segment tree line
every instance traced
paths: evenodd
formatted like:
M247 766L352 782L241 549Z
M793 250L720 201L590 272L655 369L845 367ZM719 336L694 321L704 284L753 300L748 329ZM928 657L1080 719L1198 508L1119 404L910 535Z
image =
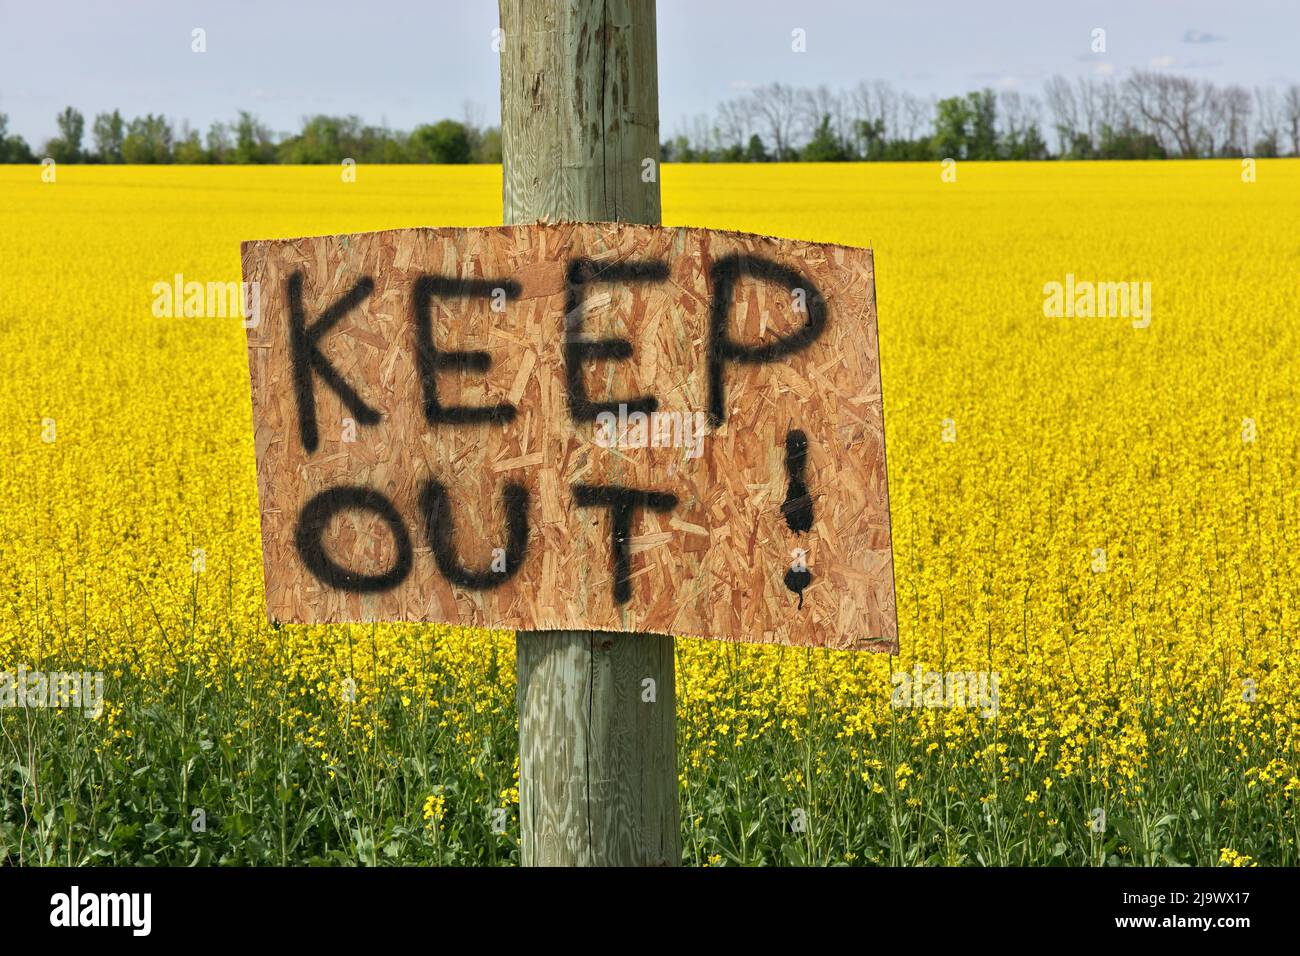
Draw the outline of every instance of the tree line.
M213 123L203 137L185 122L177 129L165 116L150 114L128 120L117 110L95 116L87 140L85 117L71 105L56 116L58 135L45 143L39 153L34 153L21 137L8 135L8 117L0 112L0 163L33 163L47 157L59 163L198 164L336 164L349 157L359 163L499 163L501 159L499 128L481 128L472 121L445 120L419 126L409 133L364 124L359 117L318 115L305 119L298 134L276 136L252 114L242 110L234 121Z
M713 115L699 114L661 146L661 160L679 162L1012 160L1077 159L1145 159L1300 155L1300 85L1249 89L1160 72L1136 71L1123 79L1109 77L1051 78L1041 96L985 89L943 99L896 91L887 81L863 82L850 90L805 89L774 82L720 104ZM47 156L57 162L139 163L336 164L349 157L359 163L500 163L500 131L467 118L422 125L408 133L364 124L359 117L318 115L305 119L299 133L277 136L247 111L230 123L215 122L203 136L183 122L178 130L163 116L148 115L127 120L117 110L95 116L87 143L85 117L71 106L57 116L59 134L35 154L20 136L9 136L7 115L0 114L0 162L31 163Z
M1058 75L1045 82L1042 96L984 89L946 98L926 98L897 90L885 81L864 82L849 90L803 89L777 83L759 87L720 105L713 115L699 114L663 147L664 159L676 161L900 161L952 159L994 160L1091 159L1129 159L1300 156L1300 83L1282 89L1227 86L1162 72L1136 71L1126 77L1082 77L1072 82Z

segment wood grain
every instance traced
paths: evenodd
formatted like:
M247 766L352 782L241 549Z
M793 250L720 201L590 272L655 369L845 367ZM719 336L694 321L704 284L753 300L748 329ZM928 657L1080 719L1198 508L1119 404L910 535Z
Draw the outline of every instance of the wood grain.
M659 224L660 216L657 63L654 3L647 0L567 0L500 3L502 37L501 72L504 222L517 224L558 218ZM646 159L654 164L652 180L643 178Z
M673 865L681 860L675 749L675 705L673 697L655 703L629 728L627 704L638 699L642 679L648 675L670 689L674 686L674 639L671 635L582 631L520 632L516 633L520 740L521 862L525 865ZM655 3L651 0L500 0L504 47L501 63L503 151L503 217L506 224L551 220L594 220L660 224ZM524 362L510 397L515 402L534 363ZM555 693L555 686L585 686L585 694ZM591 675L608 673L622 680L593 680ZM643 173L647 156L655 161L648 177ZM562 807L541 819L535 810ZM621 666L609 669L611 654Z
M674 731L675 709L673 642L658 635L601 634L585 631L555 631L520 635L518 671L529 676L518 685L518 716L529 745L520 748L520 824L531 865L677 865L680 856ZM643 682L653 680L654 700L647 699L651 688Z

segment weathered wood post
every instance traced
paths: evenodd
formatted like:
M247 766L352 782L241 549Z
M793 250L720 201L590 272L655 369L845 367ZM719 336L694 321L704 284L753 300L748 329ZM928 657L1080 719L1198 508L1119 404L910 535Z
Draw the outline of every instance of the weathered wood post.
M517 634L521 856L523 865L677 865L680 859L675 732L674 643L672 636L552 630ZM513 224L547 220L609 221L660 224L656 22L654 0L500 0L502 133L504 223ZM558 315L555 335L564 334Z

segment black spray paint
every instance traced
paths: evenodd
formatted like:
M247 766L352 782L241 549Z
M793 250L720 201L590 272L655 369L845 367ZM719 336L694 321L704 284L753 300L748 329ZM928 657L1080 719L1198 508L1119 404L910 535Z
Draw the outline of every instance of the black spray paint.
M827 309L818 289L801 273L757 256L738 254L718 259L709 270L713 294L708 327L708 381L710 421L716 428L725 422L725 364L767 364L801 351L816 341L826 327ZM294 537L302 563L325 585L349 592L372 593L396 589L410 574L413 557L411 539L396 508L380 491L360 486L339 486L319 493L304 505ZM598 283L667 281L668 264L653 259L606 264L579 257L568 262L564 324L564 351L567 397L573 421L593 421L603 412L653 412L659 407L654 395L594 402L586 393L583 364L600 360L624 360L633 356L633 344L625 338L588 339L582 318L587 286ZM486 406L442 406L437 395L437 374L448 371L486 373L492 365L487 351L439 351L432 337L433 297L490 297L500 288L508 300L520 297L520 284L508 279L463 279L424 275L414 282L413 296L418 366L426 421L433 424L509 423L518 413L509 403ZM303 307L301 271L288 281L292 362L302 444L309 454L319 446L313 379L317 375L335 392L360 424L378 424L382 415L367 405L320 351L321 339L374 291L374 280L365 276L308 326ZM419 504L438 570L450 583L472 590L491 590L513 577L527 558L529 493L521 484L507 484L504 489L507 543L504 572L476 571L464 567L455 548L451 500L445 485L430 479L421 488ZM749 277L803 291L807 320L800 329L762 345L747 345L730 339L728 325L738 280ZM620 487L578 484L573 490L578 507L604 507L610 510L614 601L623 605L632 599L629 541L637 510L668 512L679 504L675 494ZM332 517L348 509L376 513L391 530L397 553L393 566L380 575L363 575L340 566L326 554L321 540ZM790 430L786 442L787 495L781 510L792 533L805 533L813 526L813 506L806 484L807 438L801 430ZM791 568L785 574L785 585L799 596L799 607L812 573Z
M300 514L295 536L296 547L303 564L324 584L345 591L357 593L373 593L391 590L403 582L411 571L413 556L412 543L398 511L382 493L364 486L338 486L319 493L309 500ZM395 543L397 554L393 566L382 574L366 576L338 565L325 551L321 540L332 517L345 511L369 511L378 515L388 527Z
M462 424L483 422L502 424L513 421L517 410L508 403L486 406L441 406L438 397L436 375L443 370L484 373L491 367L491 355L485 351L439 351L434 342L432 328L432 302L434 297L452 298L491 297L497 289L502 289L507 300L517 299L522 291L518 282L506 279L464 279L426 275L415 281L413 296L414 311L417 333L417 354L420 378L423 390L425 418L431 424Z
M476 571L468 570L460 561L455 548L452 509L447 488L435 479L425 483L420 496L420 505L438 569L450 583L471 590L492 590L513 577L523 562L526 554L529 532L528 516L529 492L521 485L513 483L506 484L503 495L506 510L507 540L504 571Z
M581 507L606 507L611 512L611 542L614 576L613 596L616 604L626 604L631 598L629 543L632 521L637 510L646 508L659 513L670 511L677 505L678 499L671 493L646 491L618 486L598 486L579 484L573 487L576 503Z
M713 293L710 314L708 365L710 420L714 427L720 427L726 418L724 369L727 362L743 364L766 364L801 351L817 340L826 325L827 309L820 292L807 277L796 271L756 256L737 254L718 259L709 270ZM797 289L803 289L807 322L796 331L766 344L751 346L731 340L728 331L728 322L738 280L743 277L750 277L786 286L792 293Z
M374 282L370 277L363 277L343 296L325 310L314 324L307 326L302 297L303 273L295 272L288 280L288 295L293 376L299 415L300 437L305 450L310 454L318 448L319 441L314 392L314 375L319 375L339 397L360 424L373 425L380 421L380 413L366 405L357 393L342 377L319 349L321 338L344 317L363 302L373 290Z
M787 432L785 466L788 477L787 497L780 508L792 533L802 533L809 531L813 525L813 505L805 480L808 444L806 435L802 430L794 429ZM792 566L785 572L784 581L787 588L799 596L799 607L802 608L804 590L811 582L812 576L806 567L798 568Z
M665 281L669 275L667 263L652 260L626 261L604 264L581 257L570 261L567 271L566 296L564 323L564 349L568 398L571 416L576 421L595 421L602 412L619 413L620 406L625 406L629 415L635 412L651 413L658 408L657 400L653 395L596 402L588 397L583 375L583 363L595 360L623 360L631 357L634 348L628 339L610 338L587 341L583 313L586 287L597 282L605 283Z
M780 508L791 531L798 533L810 530L813 522L813 512L812 503L805 481L805 475L808 445L806 435L802 430L795 429L787 432L785 466L788 477L788 486L787 497Z

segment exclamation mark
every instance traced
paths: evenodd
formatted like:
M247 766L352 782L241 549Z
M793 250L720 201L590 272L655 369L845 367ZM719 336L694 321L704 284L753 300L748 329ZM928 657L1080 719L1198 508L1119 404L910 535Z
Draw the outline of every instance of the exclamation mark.
M790 530L796 533L808 532L813 526L813 505L804 479L807 457L807 438L803 431L796 429L788 432L786 440L786 469L788 477L788 492L781 509ZM784 581L786 588L799 595L799 608L802 609L803 591L811 582L812 576L803 562L801 549L799 561L785 572Z

